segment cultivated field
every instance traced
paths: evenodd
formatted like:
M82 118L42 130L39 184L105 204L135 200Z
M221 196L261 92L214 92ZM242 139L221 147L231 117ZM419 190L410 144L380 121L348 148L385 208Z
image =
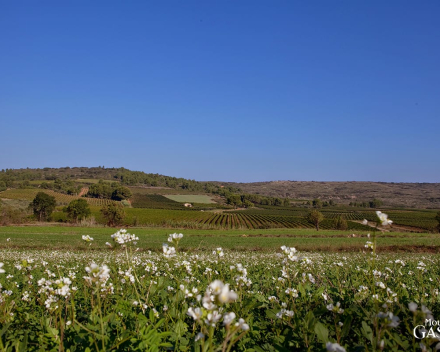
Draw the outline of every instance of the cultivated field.
M39 192L44 192L56 198L57 205L65 205L69 204L72 200L79 199L85 199L90 205L97 206L102 206L109 203L114 201L107 199L88 198L71 195L64 194L50 190L30 189L10 189L0 193L0 198L8 199L12 199L32 201Z
M185 240L180 244L181 250L197 253L197 251L211 250L220 247L241 251L258 251L265 252L277 249L282 245L293 246L302 251L317 252L360 252L365 251L365 243L368 239L368 232L362 231L343 231L331 230L319 231L308 229L282 229L240 230L233 229L227 230L170 229L164 228L133 228L129 231L138 235L137 247L141 251L160 251L165 236L172 232L185 232ZM107 249L105 245L109 237L115 230L111 228L95 227L97 228L57 226L6 226L0 228L0 248L52 249L87 250L99 251ZM440 238L439 234L419 233L382 233L377 236L377 250L381 252L440 253ZM92 247L84 243L81 238L82 235L90 235L95 239Z
M174 201L184 203L188 202L189 203L198 203L207 204L214 203L216 202L212 200L212 197L205 195L166 195L166 197Z
M293 247L280 247L281 242L293 246L304 238L312 238L311 233L298 232L297 237L274 237L281 241L263 251L236 251L238 240L248 241L248 247L270 237L239 237L232 230L224 233L230 248L218 248L220 233L213 233L213 242L209 236L198 237L196 231L169 238L165 231L133 229L137 236L119 232L112 238L113 229L26 227L1 228L0 303L1 349L31 351L136 351L322 351L384 351L421 350L431 351L437 342L419 327L415 338L412 332L416 326L426 324L425 320L439 317L440 256L431 254L377 253L374 238L341 238L346 242L353 240L359 245L359 252L338 254L296 251ZM377 240L380 246L394 238L379 236ZM327 237L334 246L338 234L329 232ZM198 240L207 240L210 245L205 248L197 247ZM397 240L401 243L408 239L405 234L397 234ZM86 233L95 239L80 239ZM151 248L152 252L135 250ZM428 238L431 244L436 238Z

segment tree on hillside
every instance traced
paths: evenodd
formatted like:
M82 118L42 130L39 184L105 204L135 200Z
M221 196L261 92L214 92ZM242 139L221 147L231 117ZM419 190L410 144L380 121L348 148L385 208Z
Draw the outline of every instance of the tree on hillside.
M317 198L313 200L313 207L316 208L322 208L322 201L319 199Z
M232 194L227 197L227 204L231 204L232 205L236 208L237 207L241 207L242 205L242 201L240 195L236 194Z
M323 214L317 210L313 210L309 212L306 218L308 222L314 225L317 231L319 231L319 225L322 221L324 218Z
M377 208L381 206L382 206L383 202L379 199L375 199L377 198L373 199L373 200L369 202L369 207L372 208Z
M112 227L117 225L121 225L123 221L125 218L125 211L123 205L120 203L112 202L102 207L101 212L106 220L107 221L107 225Z
M0 192L5 191L7 189L6 184L4 181L0 181Z
M440 210L436 215L435 219L436 219L438 223L437 228L437 229L440 233Z
M129 199L132 195L132 193L129 188L122 186L118 186L112 193L111 199L118 201Z
M75 223L82 219L87 217L91 215L91 211L89 206L86 200L82 199L78 199L71 201L68 206L64 209L67 213L68 217Z
M348 224L344 216L342 215L340 215L336 218L335 223L335 228L339 230L347 230L348 226Z
M33 210L34 214L38 219L39 221L43 221L47 220L55 208L56 204L55 197L49 195L43 192L39 192L34 199L30 204L30 206Z

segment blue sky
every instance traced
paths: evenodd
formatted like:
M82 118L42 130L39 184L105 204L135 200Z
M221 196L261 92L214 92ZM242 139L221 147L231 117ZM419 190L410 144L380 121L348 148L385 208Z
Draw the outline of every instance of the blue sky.
M131 169L193 179L247 182L274 180L440 182L440 40L440 1L187 1L6 1L0 3L0 168L87 166L125 167Z

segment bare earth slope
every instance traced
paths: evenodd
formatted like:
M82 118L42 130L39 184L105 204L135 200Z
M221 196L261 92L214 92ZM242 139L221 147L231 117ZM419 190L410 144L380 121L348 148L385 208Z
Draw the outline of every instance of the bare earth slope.
M440 208L440 183L395 183L373 182L324 182L302 181L272 181L270 182L240 183L219 183L225 186L234 186L239 188L246 193L251 193L277 197L287 197L293 199L310 199L319 198L323 200L328 200L333 199L338 203L347 204L350 202L359 202L371 200L375 198L380 199L387 205L422 208Z

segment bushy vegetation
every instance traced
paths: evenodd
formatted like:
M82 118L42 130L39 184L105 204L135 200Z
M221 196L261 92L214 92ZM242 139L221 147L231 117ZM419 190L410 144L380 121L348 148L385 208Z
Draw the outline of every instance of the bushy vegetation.
M49 195L43 192L39 192L33 200L30 205L33 210L35 216L40 222L45 221L49 218L56 206L56 202L55 197Z
M68 206L63 209L63 211L67 213L69 219L75 223L90 216L91 215L91 211L89 206L86 200L82 199L78 199L71 201Z
M88 192L86 195L87 197L103 199L111 199L117 201L128 199L133 195L129 188L122 186L118 183L114 182L110 184L107 182L102 181L104 180L99 180L98 184L92 184L89 188Z

